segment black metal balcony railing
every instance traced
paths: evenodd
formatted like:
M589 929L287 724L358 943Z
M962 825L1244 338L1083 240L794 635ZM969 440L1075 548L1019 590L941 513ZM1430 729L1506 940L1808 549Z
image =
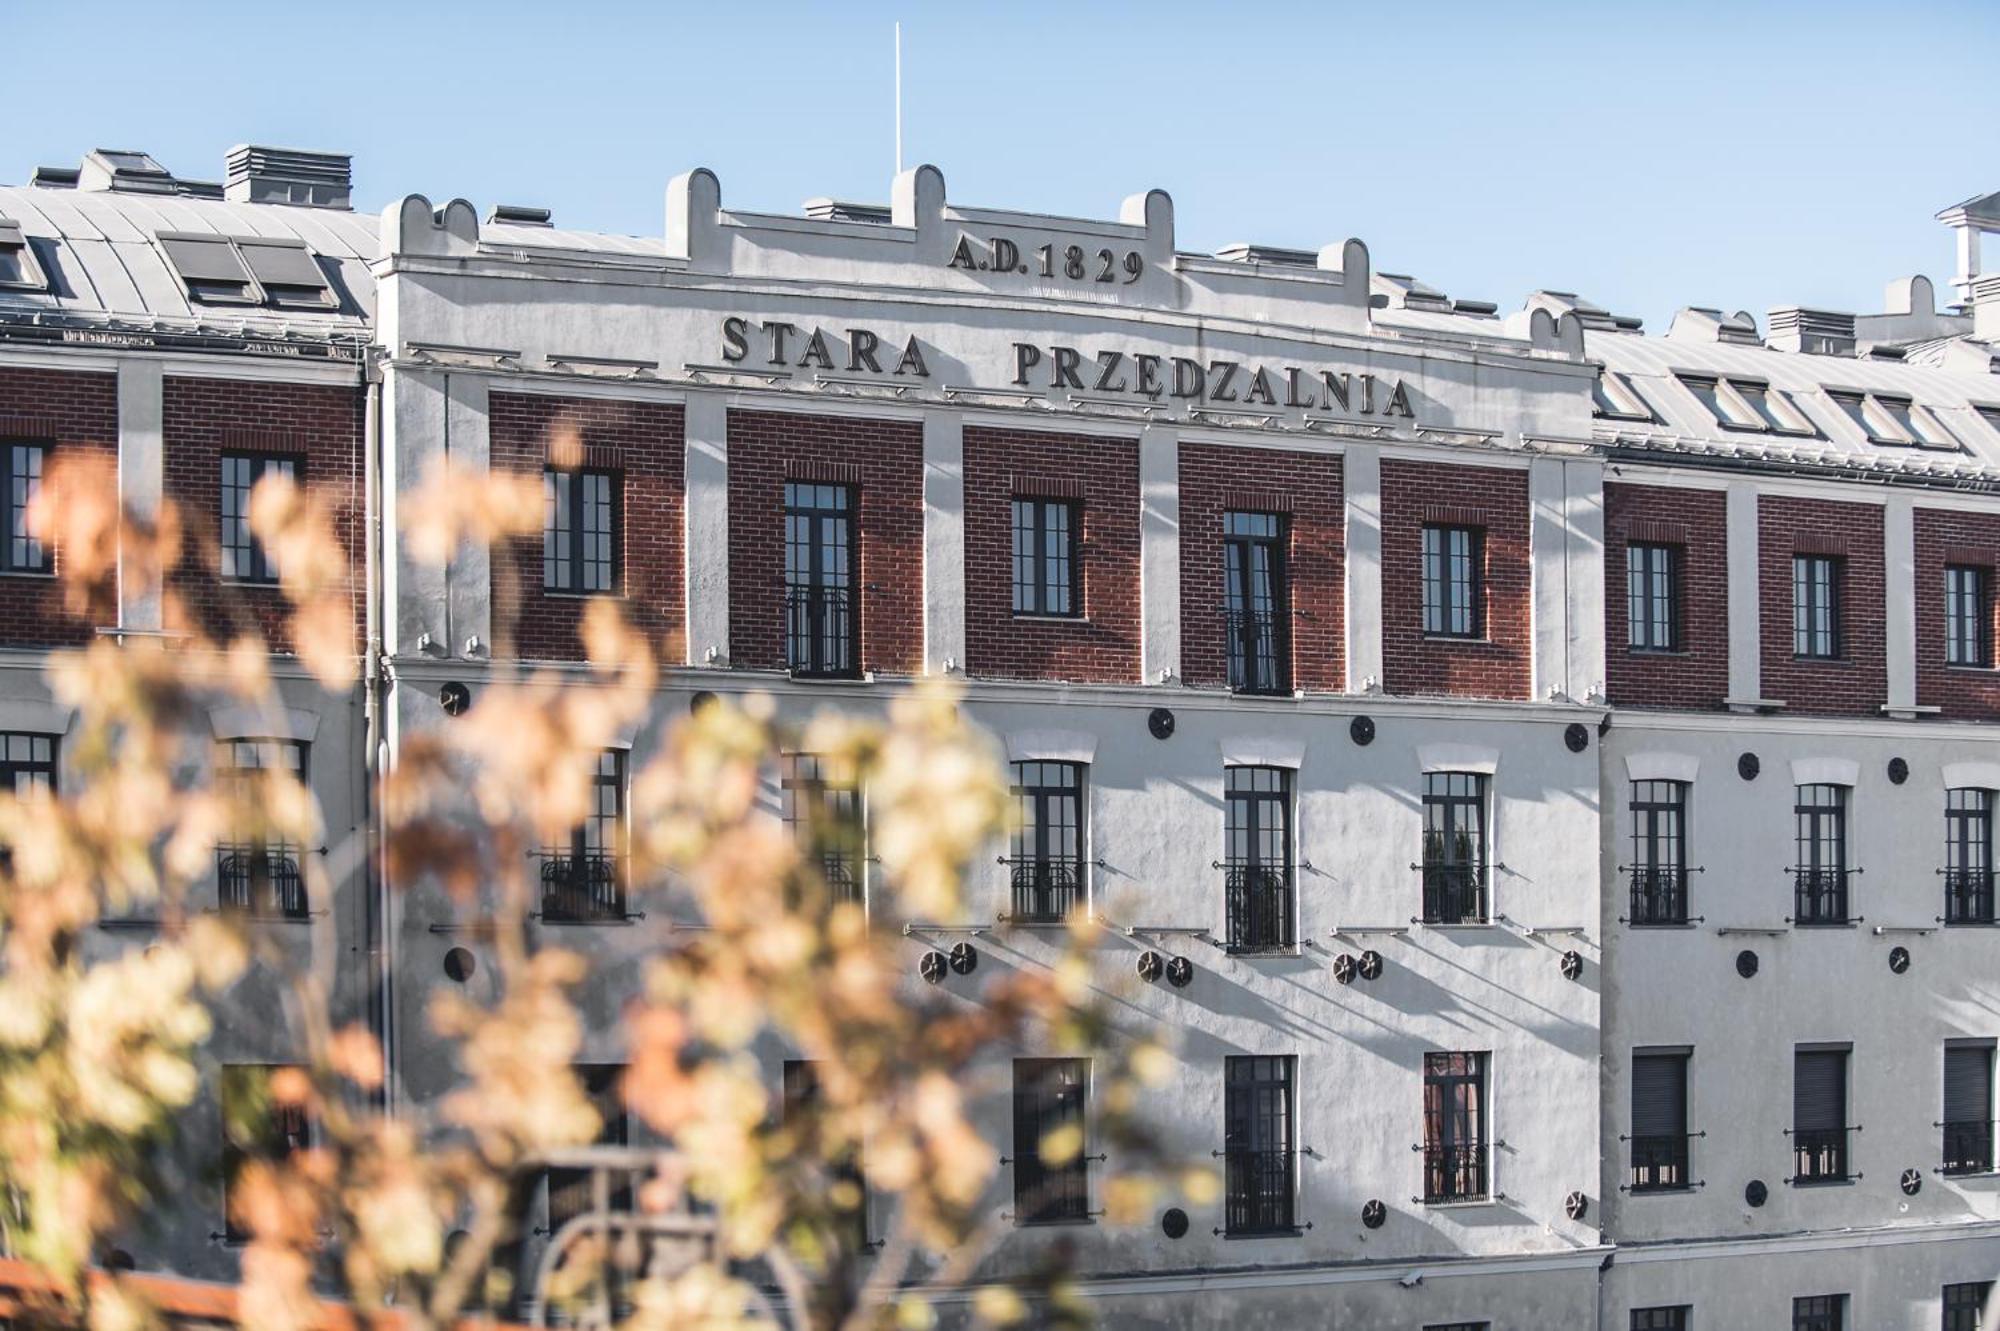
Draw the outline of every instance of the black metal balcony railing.
M1428 863L1423 866L1423 916L1426 923L1479 923L1487 920L1486 889L1486 866L1482 863Z
M1287 1232L1296 1228L1293 1151L1282 1149L1230 1148L1224 1152L1226 1169L1225 1228L1232 1235Z
M261 918L304 919L309 915L306 893L298 857L288 850L253 846L224 848L218 856L218 891L220 908Z
M787 667L796 674L823 677L850 677L858 674L858 650L849 589L842 587L793 585L786 588L785 646Z
M1848 1165L1848 1127L1829 1129L1799 1130L1793 1131L1794 1165L1794 1183L1844 1182L1850 1177Z
M1249 952L1288 948L1295 944L1290 871L1286 868L1256 864L1234 863L1224 866L1227 922L1227 949L1233 952Z
M1630 1191L1647 1192L1689 1188L1689 1134L1635 1136L1630 1139L1631 1155Z
M1428 1145L1424 1148L1425 1178L1425 1202L1436 1203L1484 1199L1487 1195L1487 1147L1482 1143L1460 1143L1444 1145Z
M1016 1158L1012 1167L1018 1172L1019 1222L1030 1224L1056 1223L1082 1220L1088 1218L1088 1162L1080 1156L1060 1165L1045 1165L1038 1157Z
M850 855L829 853L821 856L821 875L832 903L864 903L863 880L854 858Z
M1793 870L1795 889L1794 923L1802 925L1841 925L1850 923L1848 877L1852 871L1844 869L1799 869Z
M1011 871L1011 902L1010 919L1018 922L1041 923L1061 922L1082 903L1082 880L1081 865L1076 859L1029 859L1014 862Z
M1944 922L1948 924L1992 924L1996 922L1994 872L1990 869L1950 869L1945 871L1945 909Z
M1631 870L1629 920L1634 925L1684 924L1688 922L1688 874L1686 869L1678 866L1639 866Z
M1224 608L1223 616L1228 653L1229 686L1236 691L1254 694L1279 694L1287 691L1289 684L1284 667L1282 625L1275 611Z
M544 853L541 867L542 917L545 921L569 923L624 919L627 911L622 865L616 856L599 853Z
M1942 1169L1945 1174L1972 1174L1993 1172L1995 1165L1995 1122L1990 1120L1956 1120L1942 1123Z

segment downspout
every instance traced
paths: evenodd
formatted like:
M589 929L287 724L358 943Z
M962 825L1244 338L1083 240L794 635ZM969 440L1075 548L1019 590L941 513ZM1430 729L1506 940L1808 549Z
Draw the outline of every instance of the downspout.
M393 1112L396 1080L392 952L388 944L389 890L382 820L381 788L387 769L387 743L385 733L386 679L384 669L382 583L383 539L382 448L383 374L380 360L371 359L368 370L364 444L365 565L364 752L364 820L369 878L365 935L369 972L368 1026L381 1048L384 1076L377 1100L385 1113Z

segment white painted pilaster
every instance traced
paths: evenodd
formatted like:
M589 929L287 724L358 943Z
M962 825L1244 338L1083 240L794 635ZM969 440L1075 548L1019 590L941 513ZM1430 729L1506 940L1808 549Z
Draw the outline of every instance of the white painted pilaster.
M1733 702L1747 703L1761 700L1761 597L1759 579L1759 522L1757 490L1750 482L1731 482L1726 489L1726 548L1727 554L1728 698Z
M1908 495L1891 495L1886 502L1884 514L1884 571L1887 704L1890 711L1910 714L1916 706L1916 613L1914 503Z
M1345 507L1345 590L1346 690L1357 694L1383 685L1382 528L1381 463L1379 446L1353 443L1344 451L1343 468Z
M927 673L939 674L963 671L966 657L963 423L962 412L929 411L923 421L924 472L924 566L925 666Z
M449 636L445 644L448 656L490 660L492 656L493 612L492 550L486 544L470 541L462 543L452 562L449 578ZM490 466L489 384L484 374L456 372L445 375L446 448L454 466L471 475L485 475Z
M1568 673L1569 608L1567 592L1567 539L1563 523L1567 500L1564 462L1557 457L1538 457L1530 463L1529 477L1532 637L1532 671L1531 698L1571 697Z
M1177 430L1151 425L1142 431L1140 439L1142 648L1144 682L1151 684L1181 681L1179 466Z
M1570 693L1579 701L1605 697L1606 655L1604 600L1606 593L1603 478L1603 464L1593 461L1566 461L1564 467L1567 544L1566 565L1568 620L1567 667Z
M401 537L404 497L417 491L443 456L446 417L444 376L433 369L391 368L384 379L382 508L384 528L391 537L388 548L394 554L383 569L384 648L394 654L444 655L447 642L447 578L445 569L414 561Z
M689 391L685 406L684 471L686 494L685 571L687 662L694 666L726 664L729 658L729 542L727 413L725 396L716 392Z
M164 361L120 359L117 372L118 488L121 505L139 519L150 522L159 516L164 486L163 406ZM159 568L138 566L139 552L121 543L119 553L118 626L135 631L158 631L163 627Z

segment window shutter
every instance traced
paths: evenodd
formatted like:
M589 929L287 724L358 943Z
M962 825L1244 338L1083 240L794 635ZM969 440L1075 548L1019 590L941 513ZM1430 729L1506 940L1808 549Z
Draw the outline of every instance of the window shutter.
M1993 1049L1989 1046L1946 1047L1944 1082L1944 1120L1953 1123L1987 1122L1993 1115Z
M1847 1052L1843 1050L1808 1050L1795 1053L1795 1095L1794 1128L1798 1131L1824 1131L1846 1127L1846 1068Z
M1683 1136L1686 1132L1686 1056L1679 1054L1636 1054L1633 1061L1632 1113L1631 1134L1636 1137Z

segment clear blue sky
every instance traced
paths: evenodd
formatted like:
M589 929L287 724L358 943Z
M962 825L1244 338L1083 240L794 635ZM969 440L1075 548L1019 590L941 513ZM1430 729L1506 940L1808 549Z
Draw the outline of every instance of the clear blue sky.
M567 226L659 235L665 181L695 164L717 170L726 206L789 211L812 195L886 201L892 169L891 21L904 21L905 161L938 164L956 201L1109 218L1124 195L1159 186L1175 196L1181 247L1206 250L1237 240L1304 247L1361 236L1378 266L1511 309L1536 287L1578 291L1661 332L1681 304L1753 309L1795 303L1873 311L1889 278L1917 271L1948 278L1951 240L1932 214L1963 197L2000 187L2000 1L1651 3L1091 4L601 4L139 3L0 1L10 42L8 131L0 139L0 180L21 182L36 164L73 164L91 146L139 147L188 178L219 179L226 147L244 141L352 152L359 207L375 210L404 193L550 206Z

